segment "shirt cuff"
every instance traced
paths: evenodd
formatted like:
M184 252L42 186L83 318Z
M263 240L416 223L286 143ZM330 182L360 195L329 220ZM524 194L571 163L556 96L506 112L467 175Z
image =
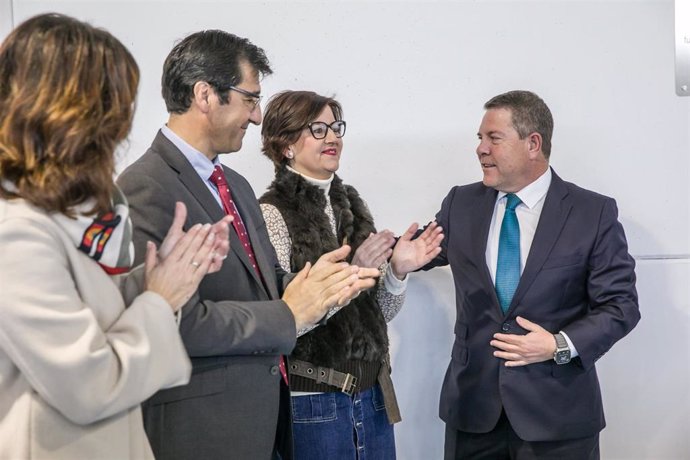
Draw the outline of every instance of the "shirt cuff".
M404 293L406 289L407 285L408 276L406 274L403 280L400 280L393 274L392 269L389 263L385 271L384 280L384 285L387 291L394 295L400 295Z
M577 350L572 342L568 336L564 331L558 331L562 334L566 341L571 352L571 359L575 358L575 357L579 356Z

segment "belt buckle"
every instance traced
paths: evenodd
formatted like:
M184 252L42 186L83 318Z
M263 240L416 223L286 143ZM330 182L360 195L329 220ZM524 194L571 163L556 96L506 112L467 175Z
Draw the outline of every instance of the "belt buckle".
M351 374L348 373L345 378L345 380L341 389L341 391L351 397L356 387L357 382L357 378Z

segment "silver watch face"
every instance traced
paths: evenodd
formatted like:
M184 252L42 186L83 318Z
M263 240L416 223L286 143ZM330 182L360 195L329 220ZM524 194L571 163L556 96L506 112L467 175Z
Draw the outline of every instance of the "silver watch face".
M555 360L557 364L564 364L569 363L571 359L571 355L570 350L565 349L567 350L560 350L555 353L554 360Z

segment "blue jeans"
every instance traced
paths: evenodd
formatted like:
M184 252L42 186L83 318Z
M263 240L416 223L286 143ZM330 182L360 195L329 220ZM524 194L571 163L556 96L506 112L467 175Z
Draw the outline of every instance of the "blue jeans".
M389 424L381 391L378 384L373 387L360 393L355 393L352 397L340 392L327 393L292 397L293 425L295 460L396 460L393 424Z

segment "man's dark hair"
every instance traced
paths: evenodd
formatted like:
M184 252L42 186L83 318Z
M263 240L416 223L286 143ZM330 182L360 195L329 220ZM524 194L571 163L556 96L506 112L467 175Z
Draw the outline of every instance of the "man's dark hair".
M240 83L242 77L239 63L247 62L260 77L272 74L268 59L263 50L246 39L221 30L207 30L195 33L186 37L174 47L165 60L162 78L162 95L169 113L185 113L190 107L195 83L205 81L215 90L223 104L228 103L229 88Z
M497 109L502 108L511 110L513 126L522 140L532 133L536 132L540 134L542 138L542 150L544 157L548 160L550 156L551 148L551 141L553 130L553 119L550 110L544 101L537 95L528 91L516 90L501 94L492 98L484 104L484 109Z

